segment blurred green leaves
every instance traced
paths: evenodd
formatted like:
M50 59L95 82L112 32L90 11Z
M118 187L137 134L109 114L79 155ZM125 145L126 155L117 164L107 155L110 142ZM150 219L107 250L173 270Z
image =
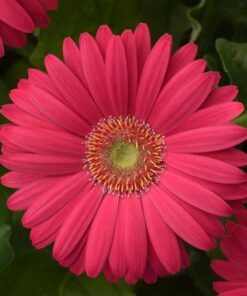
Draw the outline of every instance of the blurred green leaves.
M30 252L30 253L19 256L1 273L0 280L0 295L9 296L23 295L24 296L93 296L98 295L121 296L134 296L133 287L129 286L122 281L118 286L109 282L102 276L100 276L96 279L90 279L85 276L76 277L67 270L60 267L56 261L52 259L50 255L43 252Z
M6 266L10 264L10 263L14 258L14 252L11 246L9 241L10 235L10 226L6 225L0 225L0 271L2 271Z
M239 89L239 95L238 97L240 101L247 103L247 47L247 43L239 43L233 42L223 39L218 39L216 42L216 47L222 62L224 70L228 75L231 83L238 85Z

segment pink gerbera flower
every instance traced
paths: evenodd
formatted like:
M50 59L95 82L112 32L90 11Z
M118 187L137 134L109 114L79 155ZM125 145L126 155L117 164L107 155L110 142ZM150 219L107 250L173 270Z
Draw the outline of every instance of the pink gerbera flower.
M219 296L247 296L247 210L242 210L238 213L237 217L240 224L236 224L232 222L228 222L227 226L228 230L228 233L221 242L220 245L222 251L226 257L228 261L222 260L214 260L212 263L212 267L217 274L221 277L225 279L226 281L214 283L214 287Z
M11 91L12 104L2 106L2 114L14 123L1 127L1 139L3 146L2 165L13 171L2 177L2 184L19 190L8 199L8 207L13 210L26 210L22 221L24 226L31 229L31 240L38 249L54 243L53 256L64 266L69 266L72 272L79 274L85 272L93 278L103 271L109 280L114 281L123 276L128 283L135 283L140 277L150 283L166 273L174 274L188 265L188 257L182 241L202 250L208 250L215 247L215 238L223 235L224 229L218 217L231 215L232 210L227 201L246 198L246 174L238 167L247 163L247 155L232 147L247 138L247 130L229 122L243 111L243 104L233 101L237 94L236 86L217 87L220 75L215 72L205 72L205 61L195 59L197 49L195 44L189 43L172 54L172 36L164 34L151 49L149 32L146 24L140 24L133 34L130 30L124 31L121 36L114 36L107 26L100 26L95 39L85 32L81 35L79 49L70 38L65 38L63 48L64 62L52 55L45 57L46 73L30 68L28 79L20 81L17 89Z
M4 56L4 44L16 48L24 47L26 44L26 33L31 33L38 27L44 28L44 27L48 26L50 20L47 11L56 9L58 4L58 0L0 0L0 57Z

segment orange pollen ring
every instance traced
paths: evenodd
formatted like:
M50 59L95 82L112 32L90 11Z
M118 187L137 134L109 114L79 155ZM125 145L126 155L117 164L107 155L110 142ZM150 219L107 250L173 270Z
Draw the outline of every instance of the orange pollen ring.
M132 116L124 117L111 117L105 118L99 121L92 131L87 137L85 141L86 150L85 167L88 171L94 184L101 186L104 192L118 194L121 196L140 195L148 190L151 184L158 182L160 175L164 168L165 144L165 140L163 136L155 132L145 121L139 120Z

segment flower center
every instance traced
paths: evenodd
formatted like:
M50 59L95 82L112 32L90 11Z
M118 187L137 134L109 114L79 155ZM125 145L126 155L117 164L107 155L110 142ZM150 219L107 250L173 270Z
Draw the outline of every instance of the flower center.
M86 151L85 166L89 172L94 183L100 185L105 192L113 193L117 193L122 196L129 195L139 195L148 190L151 184L156 183L164 166L164 137L156 132L146 123L131 116L123 117L112 117L101 119L86 139Z
M138 161L139 157L139 151L135 146L134 144L127 142L121 141L117 141L117 142L113 144L111 149L110 150L110 159L112 163L112 165L116 168L123 169L129 169L134 167Z

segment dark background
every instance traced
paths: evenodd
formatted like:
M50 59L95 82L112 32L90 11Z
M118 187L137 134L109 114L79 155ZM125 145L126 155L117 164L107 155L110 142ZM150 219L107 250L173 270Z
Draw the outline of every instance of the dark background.
M17 50L8 48L5 57L0 60L0 99L1 105L8 102L8 92L11 88L15 88L19 79L27 77L27 69L31 67L43 69L43 59L46 54L51 52L61 57L61 46L64 36L70 36L77 40L80 33L86 31L94 34L100 24L109 24L114 33L119 33L126 28L134 28L141 21L148 23L154 43L164 32L172 33L174 42L174 50L189 41L195 41L199 47L198 57L207 59L208 69L221 71L222 77L221 84L236 84L239 88L239 94L238 99L247 105L247 0L98 0L60 0L59 10L51 13L52 24L46 29L37 31L28 37L28 44L26 48ZM51 257L51 250L36 251L32 246L28 238L28 231L22 228L20 221L22 213L10 213L5 206L5 201L12 192L0 186L0 296L63 296L102 295L110 296L121 295L126 296L139 295L144 296L148 295L155 296L161 295L170 296L208 296L215 295L212 289L212 283L216 278L210 268L211 259L222 256L219 250L205 253L188 247L191 257L191 268L171 277L161 278L156 284L148 285L141 281L134 286L128 286L122 281L116 285L111 284L105 280L103 275L96 279L90 279L85 276L76 277L66 270L60 267ZM247 126L247 112L236 120L239 124ZM0 122L5 123L4 119L0 117ZM0 167L1 175L4 169ZM241 149L247 148L242 145Z

